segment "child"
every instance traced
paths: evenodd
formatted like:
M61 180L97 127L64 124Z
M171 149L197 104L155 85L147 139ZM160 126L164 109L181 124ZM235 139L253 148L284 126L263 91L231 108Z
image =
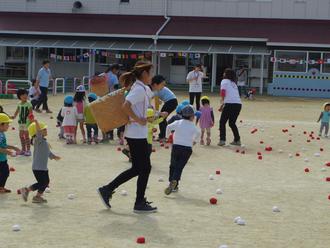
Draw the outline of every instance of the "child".
M319 134L320 138L322 135L323 129L325 129L325 137L329 137L328 131L329 131L330 112L330 103L328 102L323 105L323 112L321 112L320 116L317 122L320 122L321 119L321 124Z
M181 178L182 172L190 157L192 153L192 147L200 137L200 132L193 122L194 120L194 109L190 104L182 109L182 120L178 120L167 126L166 137L168 137L172 131L175 131L174 139L172 149L171 156L171 160L169 174L169 186L165 190L165 194L168 195L174 191L178 191L178 185Z
M84 107L84 115L87 132L87 140L88 144L91 144L93 140L97 145L98 143L98 127L94 117L92 114L89 104ZM96 100L97 100L97 96L95 93L91 93L88 95L88 99L89 103L91 103ZM92 129L94 133L92 140Z
M37 181L38 182L28 187L24 187L20 189L22 198L25 202L28 200L28 196L30 191L37 191L37 195L33 197L32 202L35 203L47 203L47 200L42 197L45 190L49 183L48 162L48 158L53 159L57 161L61 158L53 154L50 150L50 146L45 137L47 136L47 125L44 123L40 123L36 120L33 120L33 122L28 128L31 139L34 146L33 159L32 167L33 173Z
M7 161L7 155L15 155L15 150L18 154L20 151L19 149L13 146L7 145L7 141L6 139L5 132L8 131L9 125L12 121L9 117L9 116L3 113L0 113L0 194L5 193L9 193L12 191L10 190L5 188L5 185L10 173L9 171L9 167Z
M39 98L41 94L40 88L36 80L34 80L36 79L32 80L32 85L29 90L29 95L30 101L32 105L32 108L34 111L36 106L39 102Z
M58 135L59 139L65 139L64 134L64 129L62 125L63 121L64 118L61 116L62 108L61 108L57 116L57 127L61 128L60 129L60 131Z
M170 114L175 110L178 105L178 103L177 99L175 95L171 90L164 86L166 85L165 78L161 75L157 75L152 78L151 87L155 96L158 96L160 100L164 102L164 104L161 110L161 112L166 112ZM166 130L167 124L166 118L164 118L163 122L160 123L159 126L160 131L159 136L159 141L164 141L165 139Z
M32 105L28 100L28 92L24 89L18 89L17 92L17 97L20 101L16 110L16 111L12 117L12 119L14 119L19 115L18 123L19 125L19 135L21 143L22 149L22 153L21 151L20 155L31 156L30 145L30 141L28 131L28 127L30 123L28 116L32 114Z
M84 114L85 92L85 88L83 85L79 85L76 89L76 92L74 98L74 104L76 108L78 113L77 117L77 121L79 125L83 138L83 143L86 143L85 131L84 126Z
M203 145L205 144L204 139L204 135L206 130L207 137L206 140L206 144L209 145L211 144L211 129L214 125L214 115L213 110L210 106L210 101L209 97L205 96L204 95L201 99L201 102L202 106L200 109L201 114L200 118L196 118L199 122L201 130L201 137L200 144Z
M73 106L74 100L75 99L71 96L66 96L64 99L64 107L62 108L61 115L63 117L63 121L62 125L64 130L64 135L66 139L66 143L69 144L76 144L76 139L77 119L78 115L77 108Z

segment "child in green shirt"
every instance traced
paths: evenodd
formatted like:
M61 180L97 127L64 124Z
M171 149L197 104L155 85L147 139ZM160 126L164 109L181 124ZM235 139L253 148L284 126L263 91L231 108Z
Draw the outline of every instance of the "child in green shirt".
M84 108L84 115L85 123L87 131L87 140L88 144L92 144L90 143L95 142L97 145L98 143L98 127L95 119L92 113L89 105L86 105ZM89 103L91 103L96 100L97 100L97 95L93 93L89 93L91 94L88 94L88 99ZM92 131L94 132L93 137L92 136Z
M19 128L19 135L21 143L22 149L22 153L21 151L20 155L31 156L30 146L30 142L28 130L28 127L30 123L28 116L32 114L32 109L33 109L32 105L28 100L28 94L27 90L23 89L18 89L17 93L17 97L20 101L17 107L16 111L12 117L12 119L14 119L18 116L19 116L18 120Z

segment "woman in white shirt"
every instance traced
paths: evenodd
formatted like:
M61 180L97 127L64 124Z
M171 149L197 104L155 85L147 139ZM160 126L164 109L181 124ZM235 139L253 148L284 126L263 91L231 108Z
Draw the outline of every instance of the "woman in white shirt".
M239 95L238 88L236 82L235 72L231 69L225 69L223 77L224 78L221 83L221 93L220 91L221 99L221 105L219 110L221 111L220 124L220 139L219 146L224 146L226 143L226 124L229 119L229 125L232 130L234 137L234 141L229 144L240 146L241 144L239 132L237 127L236 122L241 110L242 106L241 100Z
M200 101L202 90L202 79L204 76L203 72L201 72L202 70L202 65L198 64L200 65L196 65L193 71L189 72L186 79L189 84L189 91L190 101L190 105L192 105L194 104L194 100L196 97L196 109L199 110L200 108Z
M147 126L146 115L149 104L149 95L150 90L148 86L151 82L152 72L152 64L144 62L138 62L131 71L123 74L120 78L121 83L126 87L132 85L129 93L123 106L123 110L129 117L129 122L125 128L125 137L129 146L132 162L132 167L119 175L111 182L109 184L99 188L98 191L101 199L108 209L112 207L109 202L116 188L138 175L136 199L134 208L134 212L156 212L158 208L152 207L145 197L145 193L151 169L150 156L148 152L148 145L147 138L148 130Z

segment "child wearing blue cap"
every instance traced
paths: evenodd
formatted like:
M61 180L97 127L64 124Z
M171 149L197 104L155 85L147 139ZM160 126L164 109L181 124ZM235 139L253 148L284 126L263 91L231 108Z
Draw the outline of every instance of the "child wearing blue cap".
M85 123L87 131L87 143L90 144L93 142L96 144L98 144L98 126L94 117L91 111L90 106L91 105L86 105L84 108L84 115ZM97 100L97 96L95 93L91 93L89 94L88 95L88 99L89 103L92 103L93 101ZM92 130L93 132L93 138L92 135Z
M74 105L73 107L74 102L74 98L71 96L66 96L64 99L64 106L61 111L61 115L63 119L62 125L64 130L64 135L66 139L66 143L69 144L76 144L76 132L78 113L77 109Z

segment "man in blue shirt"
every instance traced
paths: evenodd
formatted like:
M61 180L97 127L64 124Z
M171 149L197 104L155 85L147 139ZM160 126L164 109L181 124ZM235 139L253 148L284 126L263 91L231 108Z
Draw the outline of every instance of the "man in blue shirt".
M51 79L51 72L49 68L50 61L46 60L44 61L43 62L43 66L39 71L36 78L37 82L37 86L38 84L40 87L41 94L39 99L39 103L36 105L36 109L35 111L40 113L41 111L39 109L42 103L43 107L43 111L44 109L47 113L51 113L53 112L49 110L48 105L48 98L47 96L48 92L49 82Z
M118 64L112 64L108 69L106 72L107 76L108 76L108 80L109 90L111 92L118 89L119 88L119 84L118 75L119 69L120 69Z

